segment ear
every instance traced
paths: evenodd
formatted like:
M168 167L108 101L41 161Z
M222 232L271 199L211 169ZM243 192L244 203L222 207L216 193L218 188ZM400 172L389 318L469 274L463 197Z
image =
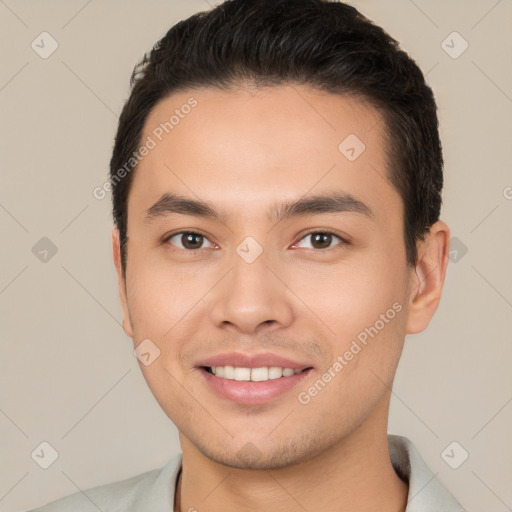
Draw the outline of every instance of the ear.
M120 237L119 229L114 227L112 233L112 239L113 259L117 274L118 282L119 295L123 316L122 326L126 335L133 338L133 329L130 318L127 299L126 286L126 281L121 262Z
M428 233L418 247L418 259L414 269L411 273L411 279L409 289L410 293L408 303L408 316L406 330L407 334L415 334L421 332L427 328L439 304L444 283L449 256L450 229L443 221L439 221L432 225Z

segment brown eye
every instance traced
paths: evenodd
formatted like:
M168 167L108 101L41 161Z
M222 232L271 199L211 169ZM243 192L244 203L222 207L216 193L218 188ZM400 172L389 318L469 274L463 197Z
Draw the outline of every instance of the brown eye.
M311 238L310 247L305 247L317 250L327 249L331 247L332 242L336 239L343 243L345 242L342 238L332 233L320 231L314 231L316 232L311 232L304 236L301 240L305 240L309 237ZM297 246L300 246L301 241Z
M201 249L204 241L208 240L207 238L199 233L193 232L181 232L173 235L169 237L166 241L171 243L182 249L189 250L194 250Z

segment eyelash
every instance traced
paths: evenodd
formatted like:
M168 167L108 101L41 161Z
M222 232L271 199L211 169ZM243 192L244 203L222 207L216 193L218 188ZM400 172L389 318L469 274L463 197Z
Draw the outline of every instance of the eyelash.
M313 248L308 250L319 253L320 252L325 252L329 251L333 249L338 245L347 245L350 243L348 241L339 235L330 231L316 229L310 231L306 233L295 243L292 245L294 246L300 242L309 235L316 234L332 235L340 240L340 243L336 244L335 246L324 249L317 249ZM207 237L201 233L196 231L191 230L189 231L180 231L169 235L164 238L164 243L169 243L170 239L178 235L191 234L201 236L205 239L209 241ZM185 251L190 253L194 253L199 251L202 249L188 249L176 247L176 250L180 250Z

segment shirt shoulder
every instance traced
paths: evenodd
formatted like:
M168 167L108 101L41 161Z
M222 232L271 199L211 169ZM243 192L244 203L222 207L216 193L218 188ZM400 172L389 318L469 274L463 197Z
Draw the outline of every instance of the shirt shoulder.
M28 512L99 512L140 512L149 510L157 512L161 510L167 512L173 510L174 495L176 479L181 466L182 454L173 457L165 467L149 471L124 480L80 491L47 504Z
M393 467L400 478L409 483L409 491L406 512L467 512L448 489L442 484L428 467L412 442L406 437L388 434L388 446Z

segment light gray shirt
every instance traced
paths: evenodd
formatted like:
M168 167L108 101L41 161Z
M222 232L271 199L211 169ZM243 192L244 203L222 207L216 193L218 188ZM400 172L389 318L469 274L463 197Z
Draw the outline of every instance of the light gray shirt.
M177 477L181 467L182 455L180 454L171 459L165 467L144 473L123 481L92 488L63 498L36 509L30 512L96 512L100 511L105 512L172 512ZM405 481L409 482L408 502L405 512L466 512L459 502L441 483L427 466L410 440L402 436L388 435L388 443L391 462L397 474Z

